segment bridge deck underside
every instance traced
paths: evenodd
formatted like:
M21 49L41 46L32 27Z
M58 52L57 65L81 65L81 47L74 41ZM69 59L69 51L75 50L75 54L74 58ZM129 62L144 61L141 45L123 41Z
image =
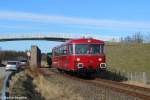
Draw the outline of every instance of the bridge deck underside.
M72 39L70 38L11 38L13 39L9 38L11 39L0 39L0 41L17 41L21 40L19 41L24 40L41 40L52 41L65 42L67 40Z

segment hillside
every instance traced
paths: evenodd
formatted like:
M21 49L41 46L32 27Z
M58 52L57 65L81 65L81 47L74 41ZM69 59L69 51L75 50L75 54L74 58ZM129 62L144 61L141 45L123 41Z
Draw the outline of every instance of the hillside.
M122 69L129 71L144 71L148 73L150 73L150 44L107 44L106 49L106 55L107 63L109 66L109 67L121 70L124 70Z

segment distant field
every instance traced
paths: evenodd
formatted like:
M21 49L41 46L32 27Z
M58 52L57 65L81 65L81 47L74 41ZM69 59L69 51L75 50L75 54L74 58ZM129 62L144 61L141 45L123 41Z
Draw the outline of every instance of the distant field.
M107 65L108 63L109 67L114 68L119 70L134 71L140 71L138 72L144 71L150 74L150 44L107 44L106 49L106 53Z

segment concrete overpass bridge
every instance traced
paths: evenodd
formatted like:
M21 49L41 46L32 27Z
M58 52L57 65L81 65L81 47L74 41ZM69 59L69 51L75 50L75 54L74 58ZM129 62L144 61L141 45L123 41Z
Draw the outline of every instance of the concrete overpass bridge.
M4 35L0 35L0 42L7 41L11 41L26 40L43 40L52 41L65 42L66 40L80 38L84 37L86 38L88 37L95 38L99 39L99 35L91 34L74 34L60 33L49 33L45 34L39 33L35 34L31 33L33 34L26 33L28 34L11 34L7 35L9 34L6 35L2 34Z

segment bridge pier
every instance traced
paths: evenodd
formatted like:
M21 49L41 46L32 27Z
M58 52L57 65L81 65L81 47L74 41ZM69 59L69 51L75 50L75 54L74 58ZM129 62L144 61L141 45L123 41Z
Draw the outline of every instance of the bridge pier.
M32 47L31 45L31 56L30 63L30 67L41 67L41 51L38 47L38 46L33 45Z

